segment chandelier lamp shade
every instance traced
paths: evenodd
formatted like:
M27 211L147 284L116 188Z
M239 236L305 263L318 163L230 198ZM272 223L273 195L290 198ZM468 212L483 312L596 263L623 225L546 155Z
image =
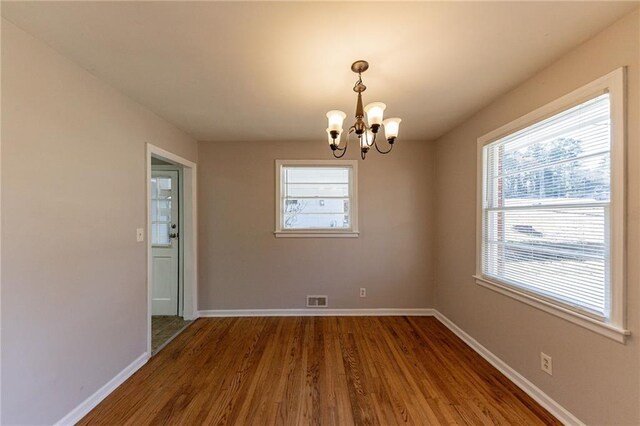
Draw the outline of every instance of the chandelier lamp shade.
M357 100L355 114L355 123L348 129L344 143L341 147L341 140L343 132L343 124L347 115L341 110L332 110L327 113L328 125L327 131L328 143L335 158L342 158L346 153L350 137L353 132L359 140L360 150L362 159L365 159L366 155L373 146L380 154L386 154L391 151L398 136L401 118L390 118L384 119L385 104L381 102L372 102L363 107L362 93L367 89L362 80L362 75L369 67L368 61L358 60L352 64L351 70L358 74L358 78L352 90L357 93ZM382 149L378 146L377 135L383 127L388 146Z

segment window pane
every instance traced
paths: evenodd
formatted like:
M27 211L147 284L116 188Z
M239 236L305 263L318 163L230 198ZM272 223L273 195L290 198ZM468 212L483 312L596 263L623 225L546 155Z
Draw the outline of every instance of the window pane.
M170 244L169 231L169 223L152 223L152 244L157 245L166 245Z
M323 167L286 167L287 181L290 183L349 183L349 170L343 167L339 168Z
M171 214L172 204L171 195L172 179L169 177L158 177L151 178L151 216L152 230L151 241L153 245L166 245L170 244L169 232L172 219Z
M606 93L592 99L539 122L501 139L498 144L502 146L505 157L512 157L516 159L521 156L535 156L534 166L544 165L568 158L574 158L586 154L606 151L610 149L610 95ZM506 174L521 169L519 164L506 161L502 173Z
M605 280L605 249L604 245L605 225L605 207L494 211L487 213L486 243L488 256L485 257L485 273L521 286L528 289L578 305L600 315L604 315L605 309L604 289L603 284Z
M286 213L298 213L307 214L318 213L327 214L331 213L338 214L347 214L349 211L349 198L331 198L327 199L319 198L310 198L306 199L302 198L288 198L284 200L283 211Z
M151 180L151 197L152 199L156 199L157 198L158 190L158 185L157 180L154 176Z
M285 193L285 197L349 197L349 184L335 183L309 183L305 184L295 183L286 184Z
M483 273L503 282L563 303L567 305L601 317L609 317L608 238L611 178L610 149L611 142L610 99L608 94L603 94L488 145L483 150L485 158L483 232Z
M348 215L340 214L329 214L325 215L319 214L284 214L284 228L287 229L342 229L350 227Z
M351 229L350 202L350 171L348 167L282 167L282 190L281 194L282 224L283 229Z
M585 158L573 160L559 164L553 164L538 169L514 173L496 179L497 186L504 192L495 191L495 197L492 201L491 206L499 206L501 201L506 206L531 205L546 205L564 203L591 203L601 201L609 201L610 195L610 161L609 152Z

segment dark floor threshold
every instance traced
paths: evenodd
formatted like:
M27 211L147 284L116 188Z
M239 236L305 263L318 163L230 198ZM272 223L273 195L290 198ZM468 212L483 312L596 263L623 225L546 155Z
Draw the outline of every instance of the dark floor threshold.
M184 325L181 329L178 330L163 343L154 351L152 351L151 356L152 357L159 353L165 347L180 334L196 321L194 321L193 320L188 323Z

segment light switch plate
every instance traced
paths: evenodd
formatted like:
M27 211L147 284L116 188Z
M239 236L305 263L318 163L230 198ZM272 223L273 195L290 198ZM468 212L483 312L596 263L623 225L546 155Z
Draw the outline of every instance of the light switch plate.
M136 231L136 238L137 242L143 242L144 240L144 229L142 228L137 228Z

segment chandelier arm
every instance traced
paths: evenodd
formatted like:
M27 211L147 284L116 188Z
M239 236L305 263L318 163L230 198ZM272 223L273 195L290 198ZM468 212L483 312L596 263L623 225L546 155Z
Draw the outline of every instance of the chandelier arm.
M369 147L376 145L377 133L373 133L373 138L370 144L368 142Z
M346 142L344 148L338 148L337 146L337 149L332 151L334 157L338 159L343 157L346 153L348 146L348 145ZM336 155L337 150L338 151L342 153L340 155Z
M334 157L338 159L342 158L345 155L348 148L349 138L351 134L355 129L356 128L352 126L349 130L346 137L344 148L335 147L337 149L333 151L332 152ZM336 151L340 151L341 153L340 155L336 155Z
M381 154L388 154L393 148L394 144L389 144L389 149L385 151L382 151L378 146L375 140L375 135L374 137L374 145L377 151Z
M346 148L341 150L342 152L342 154L338 155L336 155L336 151L332 151L334 157L338 159L342 158L344 156L346 152Z

